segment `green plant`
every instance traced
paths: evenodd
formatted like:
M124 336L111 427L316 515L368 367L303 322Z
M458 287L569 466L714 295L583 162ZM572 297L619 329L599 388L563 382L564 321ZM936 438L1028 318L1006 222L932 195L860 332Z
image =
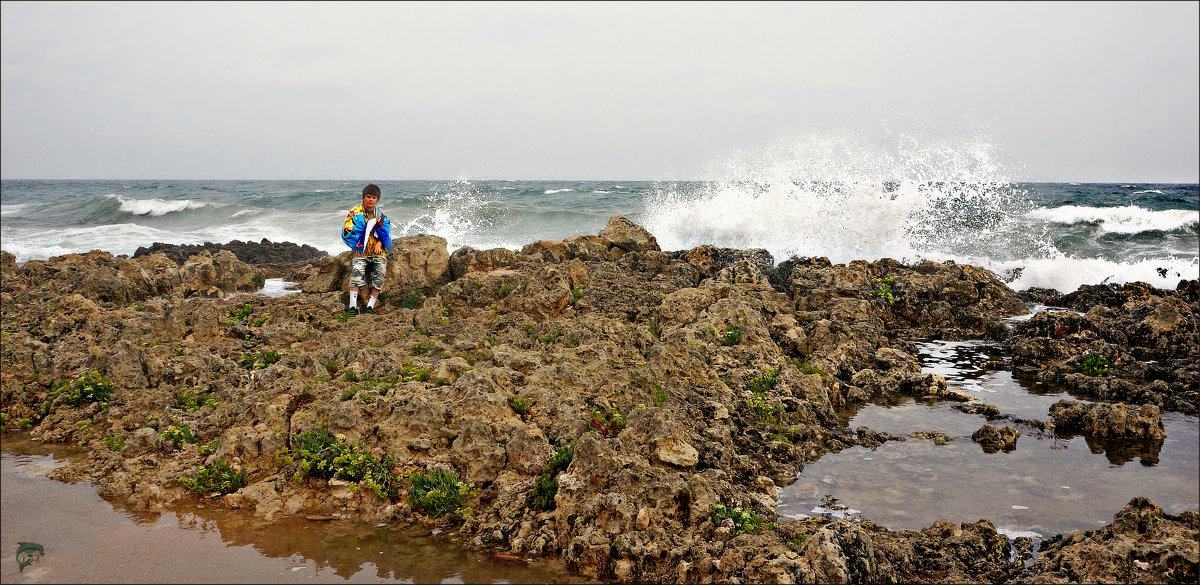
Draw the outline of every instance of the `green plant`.
M425 296L417 292L413 292L399 297L399 303L403 308L410 309L417 309L422 306L425 300Z
M230 464L224 461L217 461L210 467L200 465L196 473L187 477L180 478L180 482L188 489L195 492L206 494L214 492L225 494L234 492L246 485L246 475L244 471L233 468Z
M510 395L507 400L509 405L512 410L524 419L530 412L532 407L532 400L528 400L519 396L514 395Z
M330 359L319 363L325 367L329 375L335 375L339 367L339 366L336 360L332 358Z
M556 505L554 499L558 490L558 482L556 477L551 475L542 475L537 477L533 485L531 507L540 510L547 511L555 509Z
M216 452L217 447L219 446L220 440L218 437L208 443L201 446L198 450L198 455L201 457L206 457Z
M785 542L794 550L799 549L806 541L809 535L804 533L801 533L787 538Z
M282 357L279 351L269 350L264 352L252 351L248 352L242 355L239 360L239 365L245 369L254 370L264 368L279 361Z
M435 518L441 517L449 513L461 519L464 515L464 502L473 492L473 486L463 483L454 473L438 468L426 473L417 472L412 475L412 486L408 492L409 502L416 508L423 510L425 514Z
M873 279L869 282L875 287L871 293L890 306L894 304L896 299L894 290L895 280L893 276L888 276L878 279Z
M499 340L497 336L493 334L489 334L486 339L490 346L494 347L499 344Z
M424 342L415 342L412 347L412 353L415 355L422 355L428 352L432 347L432 341L426 341Z
M248 316L254 312L254 308L252 304L246 303L237 308L230 310L228 314L231 320L237 322L244 321Z
M187 412L195 412L206 406L211 406L216 408L219 404L218 400L214 397L207 394L207 390L202 390L198 388L178 391L175 396L179 407Z
M582 286L574 286L571 290L572 297L571 304L573 304L577 301L583 296L584 290Z
M251 322L254 327L260 327L266 322L267 318L265 315L257 317Z
M727 347L739 344L742 339L743 328L739 325L731 325L720 331L722 332L718 335L718 339L722 345Z
M781 412L783 408L781 404L772 403L763 394L756 394L746 401L748 405L757 417L761 420L766 421L775 418L776 415Z
M503 298L507 297L512 291L512 287L507 283L502 283L499 289L499 297Z
M342 379L346 382L353 383L359 382L362 380L357 374L354 370L348 370L343 375Z
M739 507L735 507L731 508L724 505L718 505L711 511L710 515L714 526L719 528L726 519L732 519L734 526L734 535L737 535L756 532L765 524L765 520L753 511L743 510Z
M809 364L806 360L789 358L786 360L796 367L802 374L817 374L823 376L827 375L825 371L819 367Z
M591 415L590 426L602 435L606 437L611 436L626 426L626 419L614 408L610 408L605 411L598 409L592 411Z
M661 407L666 401L670 397L666 390L664 390L661 384L656 384L656 389L653 395L653 402L656 407Z
M76 407L97 402L105 405L115 388L107 378L92 370L86 370L76 379L69 381L61 381L54 384L51 391L45 400L40 405L37 414L38 423L43 418L48 415L54 402L59 399L66 403Z
M544 469L543 473L547 475L555 475L561 471L565 471L573 459L573 443L564 443L556 445Z
M656 338L661 338L661 327L655 322L651 321L647 326L652 335Z
M357 388L351 388L343 391L340 398L343 402L352 398L357 394L358 390Z
M428 366L419 366L410 364L406 362L401 366L400 373L401 381L406 382L412 381L427 382L430 378L432 374L432 368Z
M1086 375L1095 377L1100 376L1105 376L1113 364L1106 356L1097 354L1089 356L1080 362L1075 366L1075 370Z
M747 384L747 388L756 394L761 394L771 389L777 384L779 372L779 367L766 369L763 375L752 378Z
M160 435L163 440L171 442L174 448L179 448L188 443L196 443L199 439L192 433L191 429L187 424L182 425L173 425L164 430Z
M527 323L522 328L525 333L530 336L534 335L536 330L536 326L531 323Z
M561 336L561 331L557 331L559 332L549 333L545 335L536 336L537 340L542 343L547 344L553 343L555 341Z
M104 445L113 451L118 452L122 451L125 447L125 441L123 436L111 433L107 433L101 439Z
M376 497L382 499L394 497L398 494L398 486L402 478L393 471L394 463L391 454L385 454L382 459L362 451L356 444L346 442L343 437L333 435L325 428L313 428L294 436L291 448L282 450L277 456L298 462L301 471L311 476L328 479L336 477L371 489Z

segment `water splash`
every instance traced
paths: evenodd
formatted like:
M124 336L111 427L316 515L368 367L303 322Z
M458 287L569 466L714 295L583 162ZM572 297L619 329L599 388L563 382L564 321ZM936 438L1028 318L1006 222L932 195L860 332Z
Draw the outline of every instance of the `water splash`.
M859 135L813 135L758 151L740 151L722 164L705 183L660 186L648 202L644 223L666 249L685 249L704 244L739 248L764 247L779 260L794 256L824 256L835 262L890 257L905 261L960 258L967 256L1007 259L1042 254L1046 241L1014 225L1027 222L1021 215L1030 209L1028 195L1006 178L994 147L983 140L921 144L915 137L903 136L890 148Z

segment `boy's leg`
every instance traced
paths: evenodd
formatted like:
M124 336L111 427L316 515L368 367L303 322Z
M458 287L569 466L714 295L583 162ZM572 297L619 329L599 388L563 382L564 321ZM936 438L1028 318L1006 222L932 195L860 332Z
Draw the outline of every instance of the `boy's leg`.
M357 302L358 290L366 284L366 274L368 266L367 259L363 257L353 257L352 262L348 289L349 293L348 313L357 314Z
M370 280L369 278L370 286L369 292L370 296L367 305L368 312L373 312L378 296L381 292L384 285L384 279L386 274L387 262L387 257L372 258Z

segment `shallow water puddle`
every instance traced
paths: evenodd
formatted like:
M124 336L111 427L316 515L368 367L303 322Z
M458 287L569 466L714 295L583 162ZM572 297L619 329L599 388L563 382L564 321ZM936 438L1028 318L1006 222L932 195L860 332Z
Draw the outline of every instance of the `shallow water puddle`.
M45 476L64 462L65 450L6 436L0 461L2 508L0 523L0 583L140 582L145 583L330 583L512 583L585 582L569 575L553 560L539 560L532 564L501 562L484 553L465 551L449 540L431 535L430 531L341 521L312 521L294 517L266 522L239 511L231 511L211 502L195 501L169 512L151 513L133 510L99 496L95 485L62 483ZM45 549L41 559L20 569L16 556L20 542L36 542Z
M1000 355L1000 348L991 342L940 342L917 343L923 371L942 374L949 384L999 408L1009 419L994 420L990 424L1014 426L1021 432L1014 452L987 454L969 436L986 422L985 418L956 410L952 401L925 402L911 398L867 405L844 415L851 429L861 426L903 437L917 431L939 430L952 438L946 446L911 437L904 441L890 441L873 450L856 446L807 465L794 484L780 490L779 514L783 517L829 515L830 509L821 505L830 497L872 521L892 529L920 529L941 518L957 523L990 519L997 528L1011 535L1032 532L1044 537L1081 529L1093 529L1107 523L1133 496L1147 496L1171 514L1200 507L1200 455L1198 418L1165 412L1163 420L1167 436L1160 450L1114 449L1090 442L1081 436L1055 436L1011 419L1050 420L1049 406L1061 399L1086 400L1052 388L1016 381L1008 371L984 369Z

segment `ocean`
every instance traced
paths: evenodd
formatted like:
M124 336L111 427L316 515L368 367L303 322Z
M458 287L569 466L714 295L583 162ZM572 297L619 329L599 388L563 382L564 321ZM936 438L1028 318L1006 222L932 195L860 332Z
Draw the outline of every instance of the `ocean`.
M960 175L937 181L917 176L893 180L844 173L782 177L764 173L710 181L374 181L382 187L381 207L391 218L394 236L428 233L446 238L451 252L460 247L517 249L533 241L597 233L612 215L624 215L651 231L664 250L683 250L707 243L721 247L768 249L777 263L792 257L824 256L836 263L888 257L907 262L930 260L975 264L990 269L1016 291L1038 286L1070 293L1082 284L1145 282L1172 290L1181 279L1200 279L1200 201L1197 184L1018 183ZM155 242L190 244L266 240L310 245L334 255L345 250L339 234L347 210L358 203L366 180L7 180L0 181L0 248L15 255L18 262L98 249L125 256Z

